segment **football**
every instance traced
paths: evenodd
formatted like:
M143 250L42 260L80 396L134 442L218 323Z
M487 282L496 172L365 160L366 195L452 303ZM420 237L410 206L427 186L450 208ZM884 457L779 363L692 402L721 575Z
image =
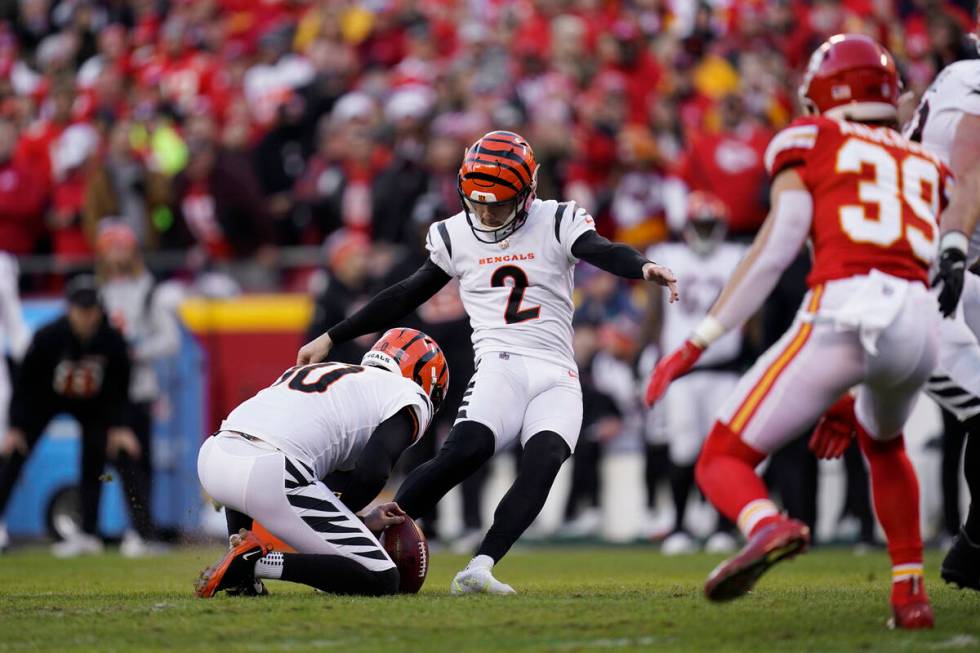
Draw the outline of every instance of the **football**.
M429 550L425 536L414 520L407 519L401 524L389 526L381 535L381 544L397 566L400 576L399 593L417 593L421 588L427 575Z

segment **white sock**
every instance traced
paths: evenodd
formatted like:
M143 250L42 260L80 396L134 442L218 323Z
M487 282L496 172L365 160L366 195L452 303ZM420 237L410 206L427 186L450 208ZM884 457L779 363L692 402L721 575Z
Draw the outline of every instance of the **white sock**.
M280 579L282 575L284 560L282 552L272 551L261 558L256 562L254 573L257 578L274 579Z
M494 565L494 561L490 556L484 555L478 555L471 560L467 566L468 569L475 569L479 568L486 569L491 569Z
M764 519L781 515L778 508L770 499L756 499L745 505L740 512L737 518L737 526L746 538L750 537L757 524Z

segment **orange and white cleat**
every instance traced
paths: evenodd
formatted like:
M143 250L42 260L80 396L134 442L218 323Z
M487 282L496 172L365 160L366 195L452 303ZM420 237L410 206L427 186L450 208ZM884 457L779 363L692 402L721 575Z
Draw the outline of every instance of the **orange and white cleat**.
M789 559L806 550L810 541L810 532L808 526L794 519L782 519L759 529L748 541L739 553L718 565L710 574L705 586L705 596L712 601L728 601L742 596L751 590L758 579L771 567L781 561Z
M237 587L254 580L254 572L255 562L268 553L269 547L250 531L241 528L237 538L233 535L230 540L231 547L222 558L201 573L195 585L195 594L200 598L212 598L218 591Z
M888 622L888 628L913 629L930 629L934 627L934 617L930 602L925 589L923 578L919 575L894 583L891 597L893 617Z

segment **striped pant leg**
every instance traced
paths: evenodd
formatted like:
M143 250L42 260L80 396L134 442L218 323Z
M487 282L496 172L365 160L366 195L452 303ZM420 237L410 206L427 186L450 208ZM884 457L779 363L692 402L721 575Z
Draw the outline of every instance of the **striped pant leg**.
M980 278L973 274L968 274L961 306L951 318L941 320L939 358L935 371L924 388L928 395L962 422L980 414L980 346L974 327L980 326L975 314L980 312L976 305L980 300Z
M300 553L338 555L349 559L372 571L384 571L395 566L376 538L367 528L336 496L328 487L314 477L310 469L300 462L280 453L256 464L252 477L261 482L249 483L248 514L261 523L267 530Z
M980 413L980 396L963 387L939 369L928 379L925 389L926 394L944 408L954 415L958 421L965 422Z

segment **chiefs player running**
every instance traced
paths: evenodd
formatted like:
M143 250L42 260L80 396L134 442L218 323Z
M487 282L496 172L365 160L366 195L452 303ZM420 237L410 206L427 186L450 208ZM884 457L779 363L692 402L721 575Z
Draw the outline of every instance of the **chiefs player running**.
M938 218L949 176L939 159L895 132L899 79L890 53L867 36L846 34L832 37L813 54L799 95L810 116L797 120L771 140L765 160L772 178L771 213L751 249L707 316L682 346L658 364L647 391L648 403L658 399L671 381L689 370L709 345L755 312L809 236L813 249L813 267L808 280L810 288L792 328L745 374L719 415L696 465L696 482L719 511L736 522L748 541L743 550L711 572L704 591L710 600L723 601L744 595L768 568L805 550L811 537L806 525L781 515L753 468L832 406L833 417L854 429L870 468L876 512L886 534L893 567L892 605L895 627L930 628L934 620L923 582L917 477L904 451L902 430L916 396L936 363L940 314L927 288L927 270L936 250ZM840 442L832 429L821 429L812 445L819 455L829 455ZM857 385L856 399L846 393Z

